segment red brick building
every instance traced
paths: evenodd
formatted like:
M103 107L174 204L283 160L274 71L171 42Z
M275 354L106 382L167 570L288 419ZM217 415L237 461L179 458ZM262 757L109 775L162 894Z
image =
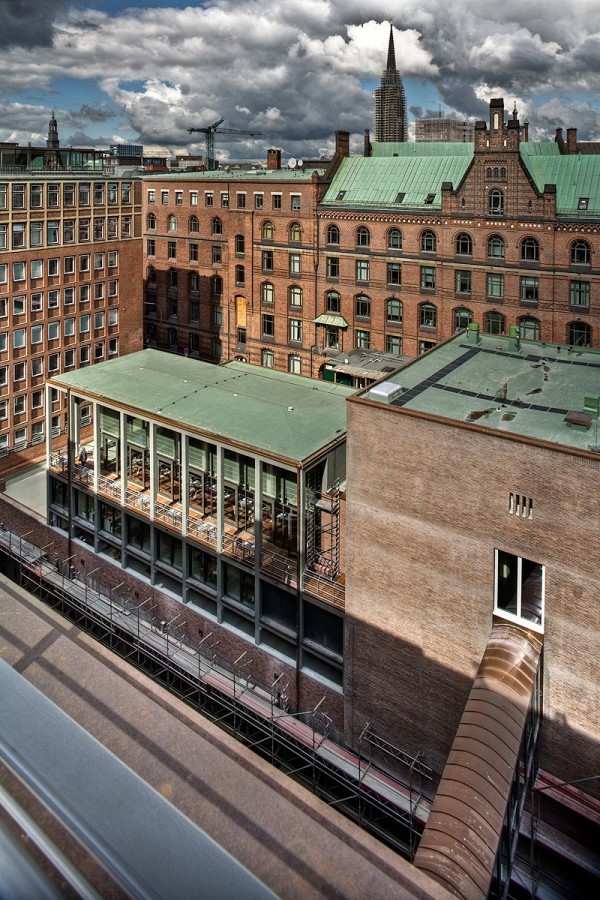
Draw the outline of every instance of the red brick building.
M415 356L475 321L485 333L502 335L518 324L522 336L552 343L599 347L598 315L600 214L600 156L583 152L572 129L567 142L528 142L528 127L519 123L515 111L506 122L503 100L491 100L489 123L477 122L474 143L367 143L365 157L350 158L348 134L338 133L336 157L327 167L281 168L279 151L270 151L267 168L250 172L230 170L145 179L146 340L157 346L214 360L236 358L318 377L326 357L355 347Z
M66 411L57 400L47 410L43 385L50 376L140 349L142 342L141 181L104 175L101 170L62 169L58 163L55 171L14 168L0 175L0 463L4 469L40 457L49 429L56 435L66 427Z

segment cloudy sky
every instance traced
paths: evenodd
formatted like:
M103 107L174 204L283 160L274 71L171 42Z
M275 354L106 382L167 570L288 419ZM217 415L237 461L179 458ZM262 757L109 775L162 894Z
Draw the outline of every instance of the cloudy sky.
M531 138L553 138L556 126L578 128L578 138L600 140L600 0L327 0L0 0L0 141L44 142L51 110L55 108L62 145L105 147L119 141L142 142L148 152L204 152L203 138L186 130L224 119L223 127L263 133L255 137L216 137L217 157L264 160L269 147L282 147L284 157L314 158L331 152L336 129L351 131L354 152L360 152L365 128L372 128L372 95L385 65L390 22L394 25L397 66L404 79L410 125L418 115L439 114L486 119L488 98L503 96L510 110L516 100L521 120L529 119Z

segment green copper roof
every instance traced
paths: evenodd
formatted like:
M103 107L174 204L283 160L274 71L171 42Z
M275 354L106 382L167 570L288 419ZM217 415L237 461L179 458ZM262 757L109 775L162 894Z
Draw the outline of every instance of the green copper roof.
M563 215L574 215L578 217L596 217L600 215L600 155L591 154L563 155L558 154L540 155L527 152L528 144L521 144L522 158L538 189L542 192L546 184L556 185L556 197L557 213ZM584 208L580 208L581 199L587 201Z
M348 158L342 162L321 204L322 207L332 206L336 208L353 207L389 209L401 212L408 209L435 207L439 208L441 204L441 187L443 182L451 182L456 189L473 157L472 150L470 154L441 155L416 152L390 157ZM402 146L419 148L418 142ZM456 144L461 147L470 145Z
M474 149L473 142L407 141L408 142L372 142L371 147L371 157L405 157L460 156L473 157Z
M141 416L155 417L227 442L244 445L250 449L299 463L346 433L346 397L353 393L351 388L237 362L220 366L151 349L143 351L51 378L52 384L71 388L77 392L114 406L137 410Z
M600 403L600 352L586 348L565 346L522 340L518 343L506 337L482 334L476 344L463 332L408 364L387 379L386 384L402 386L398 395L391 391L392 398L388 405L478 426L491 430L584 450L597 448L600 440L599 422L590 413L592 397ZM386 389L377 386L358 395L381 403ZM587 414L585 427L567 423L570 413Z

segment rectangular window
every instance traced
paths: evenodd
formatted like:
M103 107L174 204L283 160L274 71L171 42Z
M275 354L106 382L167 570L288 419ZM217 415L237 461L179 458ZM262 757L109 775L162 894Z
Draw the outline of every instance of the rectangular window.
M19 316L25 314L26 310L26 303L25 296L15 296L13 299L13 316Z
M104 297L104 282L96 282L94 285L94 300L102 300Z
M131 204L131 183L127 182L123 182L121 185L121 200L122 204Z
M94 253L94 271L104 270L104 253L100 252L96 252L98 253Z
M590 283L583 281L570 281L570 306L582 309L589 309L590 305Z
M335 279L339 278L340 269L339 262L339 258L335 257L326 257L326 274L327 278Z
M94 329L99 330L104 328L104 312L96 312L94 315Z
M215 265L221 264L222 260L222 250L220 245L212 245L212 263Z
M198 243L192 242L189 245L189 260L192 262L197 262L199 258L199 247Z
M94 205L104 205L104 183L99 182L94 184L93 189Z
M25 224L21 223L13 223L12 228L12 249L20 249L25 247Z
M402 356L402 337L395 335L389 335L389 333L386 337L386 352L395 355Z
M425 266L420 266L420 284L421 290L430 291L435 290L436 282L436 271L435 267Z
M75 319L72 317L64 320L64 335L68 337L69 336L73 336L75 333Z
M289 274L292 276L299 276L301 273L301 255L297 253L291 253L289 256Z
M282 207L282 193L272 193L271 197L272 201L272 210L280 210Z
M39 259L40 260L30 260L30 275L31 279L37 279L43 277L43 260Z
M264 194L258 192L254 194L254 209L263 209L264 201Z
M108 350L109 356L116 355L118 354L118 337L113 338L109 339L108 346Z
M90 315L87 314L80 316L79 329L79 334L87 334L90 330Z
M74 274L75 270L75 256L68 256L64 258L64 274Z
M44 370L44 361L42 357L38 357L31 360L31 374L32 378L35 378L43 376Z
M50 322L47 327L48 329L48 340L51 341L58 340L60 335L59 326L59 322Z
M118 265L118 251L114 250L108 251L107 259L107 263L109 268L116 268Z
M75 300L75 287L64 288L63 298L63 302L65 306L72 305Z
M32 409L39 409L43 407L43 402L44 392L41 390L37 390L32 392Z
M291 194L291 209L296 211L301 209L301 194Z
M75 183L65 183L63 186L63 207L73 208L75 205Z
M43 339L43 325L36 325L31 328L31 345L42 343Z
M7 209L7 189L8 187L6 183L0 183L0 209Z
M356 260L356 281L359 282L364 283L369 281L369 260Z
M520 278L520 299L523 304L532 305L537 305L539 298L539 278L530 276L524 276Z
M90 301L90 285L80 285L79 290L79 300L80 304L84 304Z
M176 259L176 241L168 241L168 254L167 254L169 259Z
M148 239L147 242L147 255L150 256L155 256L155 240L153 239Z
M501 301L504 296L504 275L495 273L487 273L486 286L487 297L492 300Z
M79 218L79 242L86 242L90 240L90 222L89 218Z
M13 407L15 416L21 415L25 413L25 395L20 395L15 397L14 396Z
M86 206L86 207L90 205L90 199L91 187L89 183L80 183L78 187L79 201L79 207Z
M494 614L515 621L525 621L537 630L543 630L545 574L544 566L538 563L501 550L495 550Z
M75 349L69 349L64 352L64 369L74 368L75 363Z
M113 240L118 238L118 216L109 216L108 221L108 226L107 235L109 240Z
M75 241L75 219L67 219L63 221L63 243L71 243Z
M59 290L53 289L48 292L48 308L53 309L58 308L59 304L59 298L60 294Z
M26 281L26 264L23 262L14 262L12 272L13 281L15 282Z
M118 325L118 309L112 309L108 310L108 323L109 327L113 327Z
M32 184L30 187L30 208L41 208L43 204L43 190L41 184Z
M90 359L90 349L88 345L80 347L79 353L80 365L84 366L88 364Z
M355 330L355 347L363 349L370 349L370 332L363 330Z
M226 208L230 207L229 206L229 193L227 192L222 192L220 193L221 201L221 207Z
M198 206L198 191L190 191L190 205L193 206Z
M93 237L95 241L104 240L104 229L105 223L104 218L96 217L93 220Z
M47 189L47 203L49 208L58 208L60 205L60 184L48 184Z
M49 355L48 360L48 372L55 372L59 370L60 358L58 353L54 353Z
M393 286L401 286L401 265L398 263L387 263L387 281L388 285Z
M301 357L296 354L290 354L288 357L288 372L293 374L300 375L301 373Z
M43 310L43 296L42 292L36 292L31 294L30 300L31 310L33 312L39 312Z
M262 273L269 273L273 272L273 264L274 262L273 251L269 250L262 250Z
M79 256L79 270L81 273L85 272L89 272L90 268L90 254L83 254Z
M6 223L0 223L0 249L6 249L7 245L7 229L8 227Z
M263 337L274 337L274 316L270 314L262 314L262 333Z
M155 193L155 189L149 189L147 192L148 203L151 204L155 203L155 199L156 195Z
M30 247L35 247L42 246L43 242L43 222L38 221L30 222Z
M168 205L169 199L169 194L168 190L161 190L161 204L164 205Z
M213 207L214 203L214 195L212 191L205 191L205 206L208 207Z
M236 194L237 206L238 209L244 209L246 206L246 192L239 192Z
M289 319L289 338L290 342L296 342L300 343L302 340L302 319Z
M455 290L457 294L471 294L471 271L467 270L456 270L455 275Z
M175 190L175 203L178 207L183 205L183 191L179 190Z
M17 382L24 381L26 377L26 368L25 363L17 363L14 367L14 381Z
M132 222L132 217L123 215L121 219L121 237L126 238L131 237L132 231L131 232Z
M12 210L25 208L25 184L12 184Z

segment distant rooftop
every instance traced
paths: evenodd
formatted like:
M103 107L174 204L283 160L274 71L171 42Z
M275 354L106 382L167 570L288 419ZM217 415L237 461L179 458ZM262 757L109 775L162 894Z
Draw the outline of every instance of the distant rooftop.
M142 351L57 376L48 383L71 388L102 403L137 410L140 414L199 432L206 436L245 446L249 449L284 458L295 464L300 463L346 433L346 398L354 391L350 388L238 362L231 362L221 366L152 349Z
M384 381L356 396L392 406L499 431L583 450L594 449L598 443L597 421L585 398L598 398L600 394L600 352L589 349L547 344L492 335L480 335L477 343L471 339L472 333L463 332L410 363Z
M223 181L251 181L259 179L263 181L266 179L274 181L310 181L315 170L320 176L325 173L326 163L319 166L311 164L301 168L291 168L284 166L278 169L268 169L264 167L258 167L254 169L232 168L221 168L211 171L207 170L191 172L187 172L176 170L169 170L169 172L145 175L145 180L158 179L206 180L218 182Z

